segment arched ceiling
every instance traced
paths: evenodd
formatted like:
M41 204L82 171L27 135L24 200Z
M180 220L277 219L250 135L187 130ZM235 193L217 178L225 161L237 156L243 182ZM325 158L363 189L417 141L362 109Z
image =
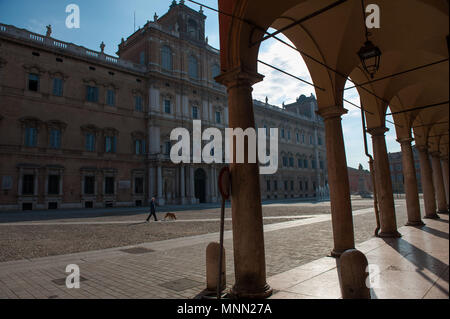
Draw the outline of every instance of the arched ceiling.
M448 117L449 55L447 39L449 27L448 13L449 5L448 0L376 0L381 12L380 29L370 29L369 39L382 51L380 67L373 80L388 77L358 88L362 104L367 110L368 127L382 126L385 122L385 115L388 105L392 112L406 112L394 115L394 121L407 127L396 132L405 135L413 129L417 140L426 143L430 142L441 148L448 140ZM364 83L371 80L362 69L357 53L365 41L365 28L360 0L349 0L341 4L309 19L283 32L300 51L309 70L314 84L326 88L324 92L316 90L319 108L342 104L343 90L348 76L357 83ZM221 41L222 71L230 70L238 66L255 72L259 46L258 41L269 27L280 29L306 16L335 2L331 0L285 0L281 1L265 0L254 1L248 0L219 0L219 8L233 14L237 19L221 15ZM388 76L393 74L445 59L445 62L392 77ZM447 101L446 104L410 112L405 111L413 108Z

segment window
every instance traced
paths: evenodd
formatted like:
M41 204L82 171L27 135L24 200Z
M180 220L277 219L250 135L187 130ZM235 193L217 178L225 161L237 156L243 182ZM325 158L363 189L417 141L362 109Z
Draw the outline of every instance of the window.
M30 73L28 77L28 90L32 91L36 91L36 93L39 89L39 75L32 73Z
M95 134L93 133L86 133L86 142L85 147L86 151L92 152L95 151Z
M59 190L60 176L58 175L49 175L48 178L48 194L53 194L51 195L59 194Z
M189 55L188 66L188 73L190 78L194 79L198 79L198 63L197 58L191 55L190 57Z
M88 86L87 85L86 96L86 100L90 102L98 102L98 87Z
M135 110L141 112L143 111L142 104L142 97L139 95L134 97L135 105Z
M107 92L107 102L106 100L107 105L112 106L116 105L115 104L115 94L114 90L108 89Z
M215 113L216 123L220 124L221 122L221 113L218 111Z
M313 144L313 140L312 135L308 136L310 137L310 144L312 145Z
M316 160L314 159L311 160L312 166L313 167L311 168L316 169L317 165L316 164Z
M28 175L23 175L22 188L22 194L25 195L30 195L34 194L34 175L30 175L26 174Z
M305 136L306 135L302 134L302 143L305 143Z
M144 192L144 181L143 177L135 177L134 190L135 194L143 194Z
M139 61L139 62L141 65L145 65L145 53L144 51L140 52Z
M299 133L296 133L296 140L298 144L300 141L300 137Z
M301 181L299 181L299 189L302 190L303 190L303 182Z
M212 77L213 79L219 75L220 73L220 67L216 64L215 63L212 67L211 74L212 72Z
M318 145L322 145L322 140L321 136L318 136Z
M115 153L116 151L116 136L106 136L105 139L105 152L108 153Z
M170 154L171 144L171 142L169 141L167 142L165 142L165 154L168 155Z
M55 149L59 149L61 145L61 131L58 129L51 129L50 132L50 148Z
M198 119L198 107L194 106L192 108L192 118L194 119Z
M289 165L290 167L294 167L294 159L295 158L291 157L289 159Z
M166 99L165 101L164 99L164 112L168 114L172 113L171 112L171 101Z
M145 154L145 140L141 139L137 139L136 141L135 139L135 153L136 155Z
M319 162L320 168L320 169L324 169L324 162L322 160Z
M268 180L267 179L266 184L267 191L270 191L270 180Z
M95 176L85 176L84 179L84 194L90 195L94 194L95 186Z
M285 137L285 133L284 128L281 128L281 138L284 138Z
M34 127L26 127L25 132L25 146L30 147L36 147L37 143L37 129Z
M298 159L298 167L301 168L303 167L303 160L302 159Z
M290 184L290 188L292 192L294 189L294 181L291 181Z
M197 24L194 20L190 19L189 18L187 30L190 37L194 38L192 39L196 39L198 38L197 33Z
M115 190L114 183L114 177L105 177L105 194L109 194L110 195L114 194L114 188Z
M308 190L308 181L305 181L305 190Z
M274 190L277 191L277 182L275 179L274 184Z
M54 78L53 81L53 95L58 96L62 96L63 92L63 80L60 78Z
M284 188L286 192L288 189L288 181L284 181Z
M287 131L287 137L289 141L291 138L290 130Z
M308 168L308 163L307 159L304 159L303 163L304 161L304 168Z
M288 158L285 156L284 155L282 159L283 165L283 167L287 167L288 165Z
M161 65L163 69L168 71L172 71L173 67L172 58L172 52L171 48L167 46L163 46L161 50Z

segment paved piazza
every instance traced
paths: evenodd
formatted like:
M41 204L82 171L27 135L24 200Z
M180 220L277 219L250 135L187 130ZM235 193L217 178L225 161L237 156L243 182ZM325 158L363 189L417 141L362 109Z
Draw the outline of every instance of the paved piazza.
M195 210L188 206L183 212L167 206L157 217L162 219L166 210L176 212L177 221L141 223L147 217L145 209L127 209L54 212L0 213L1 244L0 251L0 298L192 298L205 287L205 254L207 243L218 240L219 208L208 205ZM335 260L327 256L332 247L332 238L329 203L286 202L263 205L267 277L272 281L287 272L319 260ZM373 237L375 222L371 200L355 200L353 202L353 212L356 243L362 244ZM234 282L230 213L228 208L225 237L227 280L228 286ZM81 289L68 289L65 285L65 269L68 264L76 264L80 267ZM399 198L396 202L397 222L400 228L406 221L405 201ZM440 222L445 222L446 231L436 234L448 241L448 218ZM448 248L446 270L448 275Z

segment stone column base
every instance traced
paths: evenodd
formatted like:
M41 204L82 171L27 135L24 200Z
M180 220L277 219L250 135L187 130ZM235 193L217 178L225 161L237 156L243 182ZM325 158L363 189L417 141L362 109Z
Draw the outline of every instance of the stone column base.
M267 298L271 296L273 292L272 288L267 284L265 286L251 291L246 290L242 290L233 286L230 291L230 297L233 299L263 299Z
M385 238L400 238L402 235L397 231L393 231L389 232L380 232L378 235L378 237Z
M434 215L426 215L422 218L427 219L440 219L439 215L436 213L432 214Z
M426 224L421 221L409 221L404 225L407 226L420 226L418 227L426 226L424 225Z
M188 202L187 198L183 197L182 199L181 197L181 204L184 205L188 203Z
M349 248L344 250L339 250L333 249L330 253L329 257L338 258L347 250L350 249L355 249L354 246L353 248Z

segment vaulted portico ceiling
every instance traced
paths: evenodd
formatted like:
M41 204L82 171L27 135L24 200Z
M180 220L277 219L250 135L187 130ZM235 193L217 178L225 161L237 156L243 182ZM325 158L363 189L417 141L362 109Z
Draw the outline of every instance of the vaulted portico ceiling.
M219 10L228 14L219 15L221 32L221 52L222 72L230 70L238 66L256 73L259 42L266 36L265 31L270 27L280 30L320 10L338 2L339 4L287 29L283 32L301 53L315 84L326 91L316 90L319 109L332 105L342 105L342 91L348 76L356 83L367 83L358 89L362 104L367 111L366 115L369 128L384 125L388 105L392 112L404 111L415 107L440 103L448 101L449 70L448 59L448 1L401 0L397 1L378 1L381 13L381 28L372 30L370 38L381 50L383 55L379 70L375 76L373 83L363 70L357 52L365 40L365 34L361 6L361 2L356 0L336 1L289 0L275 3L271 1L229 1L219 0ZM437 134L448 130L448 103L408 113L406 122L409 127L446 120L447 124L432 126L426 130L421 127L422 134ZM435 62L439 63L391 77L388 76ZM413 102L404 101L407 90L416 97ZM417 92L408 88L416 87Z

